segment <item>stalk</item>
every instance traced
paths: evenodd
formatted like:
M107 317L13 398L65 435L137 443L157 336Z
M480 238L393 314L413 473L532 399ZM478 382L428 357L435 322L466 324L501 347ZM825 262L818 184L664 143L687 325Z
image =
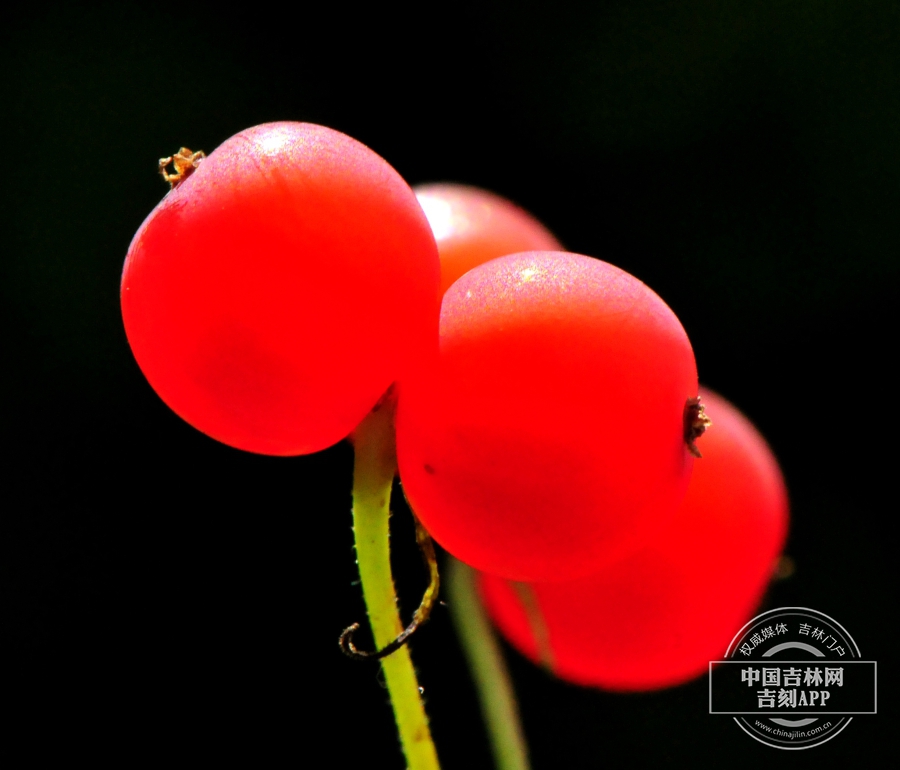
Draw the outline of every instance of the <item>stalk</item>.
M358 427L353 436L355 453L353 491L353 525L359 574L370 624L377 649L382 649L402 633L403 627L400 620L390 562L389 527L391 489L396 472L396 458L393 425L393 400L388 396ZM408 645L404 645L380 662L393 709L401 745L409 770L440 770Z
M511 679L497 638L491 626L476 590L474 569L451 557L448 561L448 577L446 581L451 614L474 680L493 753L495 765L498 770L529 770L527 747Z

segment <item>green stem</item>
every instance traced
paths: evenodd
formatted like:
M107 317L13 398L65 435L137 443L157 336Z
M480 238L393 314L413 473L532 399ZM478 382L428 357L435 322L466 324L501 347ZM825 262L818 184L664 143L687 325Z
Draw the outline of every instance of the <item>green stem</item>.
M387 397L381 406L368 415L353 434L355 454L353 493L353 515L356 552L364 598L376 647L382 649L402 632L390 563L389 526L391 488L396 470L392 401ZM409 770L440 770L408 647L404 646L380 661L393 708L401 744Z
M475 682L495 761L498 770L528 770L530 766L527 754L527 747L512 684L502 651L477 594L474 569L451 557L448 562L448 576L445 582L448 589L449 607L465 654Z

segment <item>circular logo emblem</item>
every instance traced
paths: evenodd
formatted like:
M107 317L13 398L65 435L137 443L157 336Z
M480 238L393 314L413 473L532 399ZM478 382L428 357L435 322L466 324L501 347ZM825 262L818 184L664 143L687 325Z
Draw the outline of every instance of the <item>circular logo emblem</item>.
M874 661L862 661L858 647L846 629L827 615L807 608L778 608L751 619L736 635L726 651L725 660L712 662L710 668L710 713L733 714L737 724L753 738L772 747L789 750L806 749L827 742L847 727L855 714L875 714L875 687L876 665Z

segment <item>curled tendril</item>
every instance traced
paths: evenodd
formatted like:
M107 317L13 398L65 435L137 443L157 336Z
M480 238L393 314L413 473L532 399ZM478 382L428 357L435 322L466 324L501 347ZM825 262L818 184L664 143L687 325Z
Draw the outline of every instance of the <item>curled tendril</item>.
M369 652L357 649L352 640L353 636L360 627L360 623L355 623L347 627L340 636L339 643L342 653L355 660L376 660L386 657L402 647L413 633L428 620L437 599L440 584L440 580L433 541L421 523L416 519L416 538L424 561L429 572L429 584L410 624L392 641L380 650Z

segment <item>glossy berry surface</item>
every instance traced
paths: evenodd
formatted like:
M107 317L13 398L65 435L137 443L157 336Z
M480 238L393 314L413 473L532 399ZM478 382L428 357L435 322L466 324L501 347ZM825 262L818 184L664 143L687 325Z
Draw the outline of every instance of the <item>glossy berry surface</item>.
M457 280L443 297L439 357L398 388L397 451L404 492L425 527L444 548L469 565L517 580L563 579L587 573L632 549L673 514L686 488L693 461L684 442L685 401L697 395L697 374L691 346L680 322L658 296L636 278L611 265L585 256L556 252L530 252L487 261Z
M615 690L647 690L675 685L706 672L710 660L720 659L734 634L754 613L771 578L774 563L784 545L788 520L788 498L776 458L755 428L731 403L706 389L700 393L713 425L697 443L704 456L697 461L684 503L668 527L649 547L590 577L567 583L516 585L484 574L479 584L491 617L510 642L532 660L549 662L554 673L570 682Z
M439 262L431 229L411 189L386 161L356 140L331 129L311 124L283 122L255 126L228 139L167 195L143 223L129 249L122 276L121 303L127 337L140 368L161 398L188 423L225 444L261 454L292 455L314 452L338 442L350 432L398 377L436 343L439 306Z
M471 186L449 183L418 185L414 190L432 228L438 246L441 263L441 288L443 292L468 270L490 259L519 252L562 250L561 245L549 230L529 213L505 198L491 192Z

